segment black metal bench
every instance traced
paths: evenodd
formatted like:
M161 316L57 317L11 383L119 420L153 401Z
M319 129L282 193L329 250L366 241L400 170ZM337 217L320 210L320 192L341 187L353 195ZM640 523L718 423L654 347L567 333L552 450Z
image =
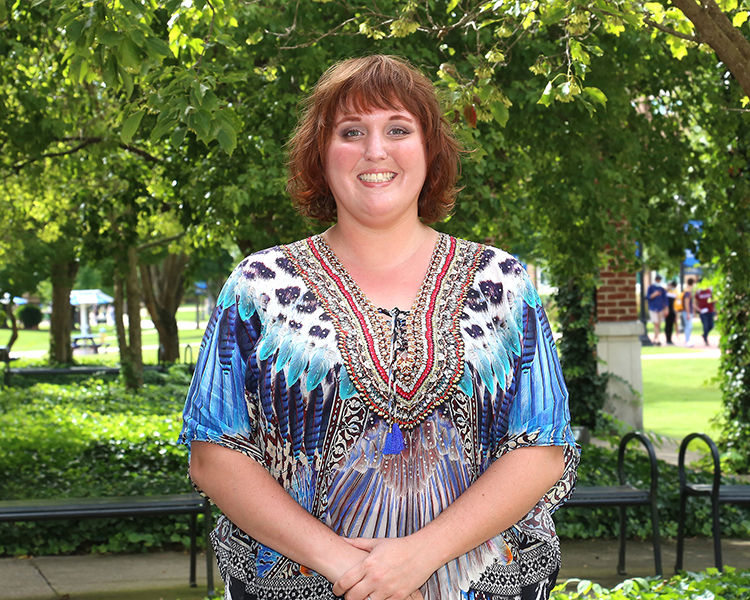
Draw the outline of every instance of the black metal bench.
M0 522L9 522L124 517L134 517L185 514L191 515L190 528L190 568L189 581L190 587L196 587L196 570L197 550L196 535L198 514L203 514L206 543L207 590L208 596L215 596L213 577L213 568L214 558L209 537L212 526L212 515L209 501L196 493L149 496L132 496L68 499L48 499L0 501Z
M719 571L723 571L721 541L720 504L750 505L750 485L721 485L721 471L719 454L716 445L710 437L703 433L691 433L683 439L680 447L678 460L680 497L679 501L677 546L675 572L682 570L684 546L686 510L687 497L710 497L712 512L712 531L714 543L715 565ZM685 465L685 456L689 443L696 439L701 439L709 446L713 461L713 480L711 484L688 483Z
M626 527L626 507L631 506L651 506L652 533L656 576L662 576L662 570L659 527L659 516L657 504L658 474L657 460L653 446L646 436L639 432L630 432L620 440L618 455L618 472L619 486L577 486L571 497L563 507L599 507L618 506L620 510L619 539L619 556L617 570L619 574L625 575ZM650 464L650 489L639 489L627 483L624 468L624 458L626 447L633 439L637 439L644 445L649 456Z
M26 367L18 368L6 367L4 370L4 385L10 386L12 376L32 376L77 375L93 375L97 374L118 375L121 371L120 367L116 367L100 365L77 365L66 367ZM164 369L162 365L144 365L144 371L150 371L152 370L163 371Z

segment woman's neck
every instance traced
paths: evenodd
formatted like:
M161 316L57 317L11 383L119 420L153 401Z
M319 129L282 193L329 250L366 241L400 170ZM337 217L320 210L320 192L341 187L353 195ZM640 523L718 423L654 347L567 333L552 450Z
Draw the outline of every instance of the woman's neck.
M400 228L389 231L356 231L335 225L325 232L322 236L357 285L374 306L390 309L396 307L405 310L410 309L420 290L428 269L438 234L435 230L419 222L416 227Z
M427 247L430 256L437 237L437 232L428 226L418 221L412 224L397 226L387 230L372 230L361 228L356 229L336 224L321 235L345 267L373 271L386 271L411 262L419 256L424 254Z

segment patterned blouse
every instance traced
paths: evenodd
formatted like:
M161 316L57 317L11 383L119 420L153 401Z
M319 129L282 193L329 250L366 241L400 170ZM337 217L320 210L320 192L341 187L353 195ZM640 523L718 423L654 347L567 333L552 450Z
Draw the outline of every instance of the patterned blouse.
M515 595L555 573L560 564L559 545L551 515L572 493L579 454L570 428L567 394L551 330L538 295L519 261L501 250L440 234L419 294L409 312L379 309L369 302L320 235L253 254L242 261L225 284L206 330L184 412L181 442L208 441L242 452L264 466L299 504L339 534L349 537L401 537L419 530L447 507L499 457L515 448L538 445L564 446L565 473L521 522L438 570L421 589L426 600L452 600ZM212 537L228 598L333 598L331 584L321 576L261 544L222 516Z

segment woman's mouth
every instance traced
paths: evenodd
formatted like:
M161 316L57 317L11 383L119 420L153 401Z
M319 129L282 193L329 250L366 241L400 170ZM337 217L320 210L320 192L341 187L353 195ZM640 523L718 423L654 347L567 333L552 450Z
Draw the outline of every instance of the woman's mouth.
M373 183L379 183L386 182L390 181L396 177L396 173L390 172L383 172L379 173L363 173L358 175L358 179L364 182Z

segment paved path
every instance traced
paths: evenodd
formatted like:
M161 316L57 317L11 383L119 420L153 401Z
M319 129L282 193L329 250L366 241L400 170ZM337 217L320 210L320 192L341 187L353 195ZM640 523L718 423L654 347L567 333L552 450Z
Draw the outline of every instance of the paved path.
M0 559L0 600L201 600L206 594L205 560L198 559L198 588L188 588L189 557L185 554L172 552L129 555L99 555ZM647 541L631 541L627 542L626 561L627 576L618 575L616 571L618 548L616 540L566 540L562 541L563 564L559 582L573 578L590 579L610 589L628 577L649 577L655 575L652 545ZM687 540L684 565L687 570L699 571L714 566L712 544L706 540ZM750 541L723 540L724 564L743 569L750 569ZM662 543L662 558L665 577L672 575L675 558L675 542L669 540ZM220 582L217 571L214 580Z

